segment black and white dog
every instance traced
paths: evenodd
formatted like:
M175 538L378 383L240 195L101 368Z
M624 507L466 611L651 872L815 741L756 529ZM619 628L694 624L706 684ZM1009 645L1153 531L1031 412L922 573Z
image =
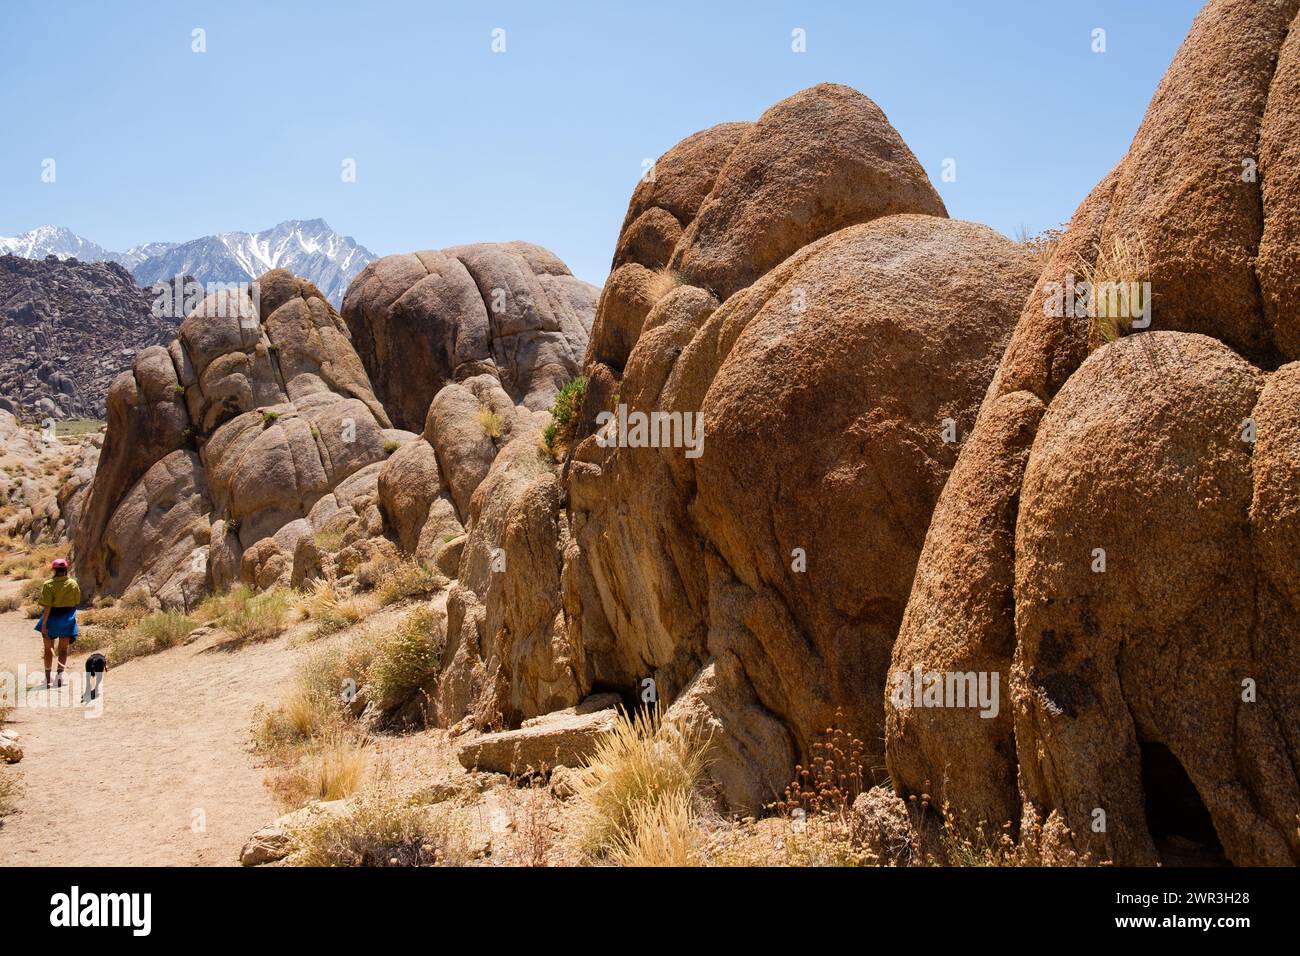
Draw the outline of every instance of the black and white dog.
M100 690L107 664L104 654L95 651L86 659L84 667L85 671L85 688L83 698L83 704L96 699Z

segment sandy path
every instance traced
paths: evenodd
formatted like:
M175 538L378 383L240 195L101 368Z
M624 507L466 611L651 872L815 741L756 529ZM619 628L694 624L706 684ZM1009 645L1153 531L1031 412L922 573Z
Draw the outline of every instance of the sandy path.
M131 661L107 674L103 712L93 720L79 707L17 707L8 726L19 733L26 757L14 768L22 772L24 790L17 801L20 812L0 820L0 865L236 865L240 848L252 832L278 814L248 745L253 707L275 702L301 651L289 650L287 637L234 652L211 650L211 637L152 656ZM39 637L22 611L0 614L0 669L12 673L25 663L35 683L42 683ZM35 698L48 702L50 691L37 691ZM80 669L81 658L74 658L69 669ZM16 586L4 581L0 595Z

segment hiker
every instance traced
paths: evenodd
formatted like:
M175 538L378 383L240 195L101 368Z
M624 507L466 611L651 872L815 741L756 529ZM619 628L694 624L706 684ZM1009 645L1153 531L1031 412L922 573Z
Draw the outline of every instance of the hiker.
M78 632L76 616L77 606L80 602L80 590L77 581L69 575L69 565L66 559L58 558L52 562L53 577L45 581L42 587L39 600L41 611L35 629L41 633L44 645L43 657L46 687L51 687L51 672L56 640L58 658L57 681L53 686L61 687L70 644L75 641Z

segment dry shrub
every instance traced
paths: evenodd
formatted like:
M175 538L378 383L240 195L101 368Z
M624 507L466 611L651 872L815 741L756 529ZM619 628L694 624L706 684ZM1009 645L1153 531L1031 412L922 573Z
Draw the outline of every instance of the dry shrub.
M118 666L133 659L153 654L177 646L198 626L197 622L179 611L160 611L142 614L135 608L112 608L101 611L88 611L82 616L96 615L93 624L83 630L74 646L78 653L103 652L110 666Z
M426 597L446 586L448 579L415 558L398 558L387 563L376 583L376 595L381 605L386 606L405 600L420 597Z
M217 623L228 614L245 605L258 592L243 583L235 585L226 591L207 595L192 613L194 617L203 623Z
M373 658L365 672L366 697L380 710L387 712L407 702L437 675L445 640L445 622L433 607L418 607L407 615L395 630L376 641Z
M1092 289L1094 310L1088 333L1088 347L1090 352L1124 335L1132 320L1152 304L1143 298L1142 283L1150 280L1149 261L1144 244L1139 240L1130 240L1118 235L1107 245L1099 245L1095 264L1081 263L1080 273Z
M199 624L179 611L159 611L145 616L136 624L134 629L140 636L151 644L154 651L160 651L179 645Z
M0 597L0 613L8 613L19 609L22 605L23 601L21 593L14 593Z
M298 866L457 866L468 862L470 855L469 827L463 811L446 805L422 806L379 795L372 795L359 800L343 815L321 814L294 835L298 851L289 858Z
M1034 234L1028 233L1023 227L1016 232L1015 241L1029 251L1034 257L1039 272L1049 263L1065 233L1065 225L1057 228L1049 228Z
M544 867L548 865L553 853L558 828L555 819L555 799L545 780L545 768L540 772L529 776L525 786L512 791L514 795L510 810L512 827L519 841L511 847L511 861L517 865L533 867Z
M684 284L685 280L684 276L678 271L665 266L655 272L650 281L647 291L649 299L652 303L656 303L676 288Z
M580 848L591 859L601 859L614 852L652 841L651 835L638 836L640 825L650 822L672 822L665 812L655 810L659 804L679 798L689 801L707 762L708 740L682 727L660 735L661 716L657 706L653 711L641 711L630 715L620 714L612 731L602 736L593 755L586 760L576 788L580 817Z
M359 597L349 597L333 607L322 610L316 617L316 625L310 633L310 638L315 639L345 630L361 622L373 609L370 603Z
M503 432L504 424L500 416L487 406L480 406L475 415L475 421L482 429L485 435L494 440L499 439Z
M844 819L857 796L864 791L864 743L843 729L844 713L837 709L833 723L813 745L809 767L795 766L796 778L785 790L783 799L772 806L779 814L790 815L799 811L808 816L831 814Z
M360 622L372 611L371 603L360 597L354 596L344 591L332 580L322 578L312 581L308 591L297 601L296 610L302 619L317 622L311 635L313 639L343 630Z
M219 620L219 624L232 638L227 644L239 645L269 640L279 636L288 628L292 602L288 592L279 588L256 594L230 608Z
M337 732L347 724L349 715L375 652L373 637L362 632L345 643L322 648L304 659L298 666L293 688L278 707L271 711L261 710L255 718L253 736L260 750L273 751L288 745L299 744Z

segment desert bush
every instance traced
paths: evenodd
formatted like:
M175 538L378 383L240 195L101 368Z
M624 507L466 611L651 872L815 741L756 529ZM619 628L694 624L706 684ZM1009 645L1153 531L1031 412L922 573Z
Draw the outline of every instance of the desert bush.
M0 613L6 613L14 611L22 607L23 601L21 593L11 593L0 598Z
M321 814L294 836L298 851L289 858L297 866L401 866L462 865L469 860L469 827L463 811L446 805L423 806L375 795L357 801L344 815Z
M210 594L195 609L194 616L199 620L206 623L214 623L248 602L256 593L250 586L241 583L234 586L226 591Z
M322 648L304 659L298 668L292 690L278 710L295 738L302 739L323 735L345 722L349 706L355 699L366 678L366 673L375 654L373 635L361 633L342 643Z
M93 623L82 629L74 646L78 653L103 652L110 666L118 666L130 660L159 652L178 645L198 626L197 622L180 612L172 611L160 611L143 614L136 608L116 608L85 612L84 616L97 615Z
M707 761L708 740L681 727L660 735L661 718L657 709L619 715L613 730L601 738L594 753L586 760L576 787L580 821L580 848L590 858L602 858L614 851L630 852L638 843L638 825L648 821L664 821L666 812L654 810L659 804L680 798L689 800Z
M437 675L445 638L445 623L433 608L425 606L417 608L407 615L393 632L379 639L375 645L374 656L365 672L365 687L368 700L382 711L388 711L406 702Z
M236 603L221 616L218 623L230 635L233 643L241 644L265 641L277 637L287 629L292 606L289 594L280 588L253 594L240 603Z
M1039 272L1049 263L1065 233L1065 226L1056 228L1049 228L1033 234L1028 233L1023 227L1017 230L1014 240L1034 255Z
M314 621L316 626L310 634L313 639L345 629L358 623L371 611L371 605L366 600L343 591L333 580L315 579L295 607L302 619Z
M154 651L160 651L180 644L199 624L179 611L158 611L143 617L134 628L141 638L150 643Z
M381 605L386 606L408 599L427 596L445 587L448 581L439 573L415 558L397 558L386 562L375 583L375 593Z
M585 376L578 376L560 389L549 410L552 420L542 431L542 445L544 450L557 460L563 456L572 441L573 433L577 423L577 414L581 406L585 392L586 380Z

